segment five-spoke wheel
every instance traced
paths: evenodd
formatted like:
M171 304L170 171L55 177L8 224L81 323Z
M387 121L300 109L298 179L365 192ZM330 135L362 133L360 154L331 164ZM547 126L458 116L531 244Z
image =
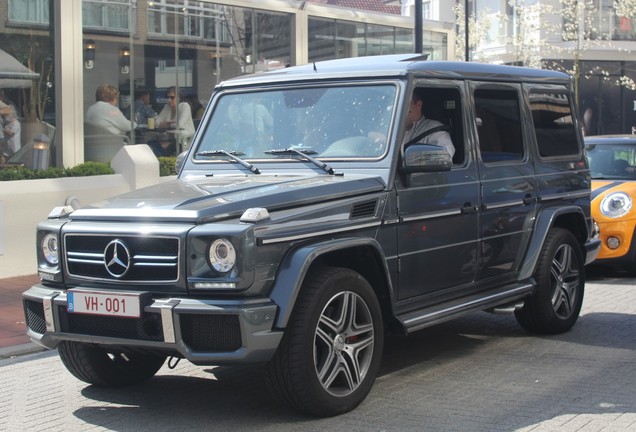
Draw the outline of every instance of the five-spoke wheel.
M562 333L569 330L577 320L581 309L584 291L584 263L581 248L571 232L562 228L552 228L548 234L534 273L534 278L537 284L535 292L525 300L523 307L515 312L516 317L521 326L532 332L551 334Z
M298 411L314 415L329 416L350 411L363 401L373 385L380 364L384 338L382 315L376 295L369 283L358 273L349 269L329 267L315 270L306 280L302 287L300 295L280 346L274 358L268 366L268 378L278 397Z

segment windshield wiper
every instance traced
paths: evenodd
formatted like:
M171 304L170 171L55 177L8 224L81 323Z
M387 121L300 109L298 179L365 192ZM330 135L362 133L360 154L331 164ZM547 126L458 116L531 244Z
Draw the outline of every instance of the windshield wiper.
M264 151L264 153L276 155L298 155L306 159L326 172L331 175L335 174L335 170L328 165L308 155L317 154L317 152L310 147L304 148L291 147L284 149L273 149Z
M234 161L237 162L255 174L261 174L260 170L253 165L238 157L245 154L241 152L233 151L229 152L225 150L210 150L197 153L196 156L219 156L223 155L228 157Z

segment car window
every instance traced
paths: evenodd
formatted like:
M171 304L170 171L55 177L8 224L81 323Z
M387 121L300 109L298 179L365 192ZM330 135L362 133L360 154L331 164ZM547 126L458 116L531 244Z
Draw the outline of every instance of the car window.
M379 157L384 154L387 146L390 122L395 105L396 91L395 85L352 85L344 86L282 89L224 94L219 98L196 153L219 150L237 153L240 157L263 159L271 159L279 157L269 152L274 149L300 148L315 157L336 158L360 158ZM210 160L209 156L197 155L196 160Z
M567 94L563 92L550 92L533 90L529 94L530 105L539 154L543 157L574 155L579 155L579 147L571 110L571 105Z
M422 112L425 118L435 120L441 123L444 128L450 135L455 151L453 158L453 164L463 164L465 158L464 141L463 136L461 102L461 95L458 88L431 87L423 87L422 90L424 101L422 108Z
M479 141L479 147L482 160L487 163L502 161L517 161L523 159L524 153L520 115L519 93L513 89L505 89L477 88L474 93L477 128Z
M636 179L636 148L632 146L618 144L614 145L603 144L603 145L588 144L586 147L586 156L590 165L591 176L595 179Z

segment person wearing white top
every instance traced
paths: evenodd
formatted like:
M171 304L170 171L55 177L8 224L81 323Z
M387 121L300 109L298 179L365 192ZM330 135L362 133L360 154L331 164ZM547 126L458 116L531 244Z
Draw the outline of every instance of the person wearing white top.
M162 109L156 119L158 127L164 129L176 129L179 133L179 137L184 147L187 147L195 131L195 129L190 105L186 101L181 102L177 95L175 87L171 86L166 91L166 95L168 102Z
M5 157L9 157L21 149L21 125L17 117L17 114L14 107L5 103L0 101L0 109L1 123L0 137L4 137L6 144L6 150L3 152Z
M423 114L422 109L424 103L422 89L416 88L413 94L407 118L406 127L407 131L404 138L404 144L408 143L415 138L427 131L444 125L440 122L435 120L425 118ZM415 142L435 145L445 148L451 157L455 154L455 149L449 132L444 130L440 130L424 136Z
M103 84L97 87L96 96L97 102L88 108L85 117L85 122L87 123L105 128L114 134L122 135L130 131L135 127L134 123L127 119L118 107L119 90L113 86L108 84Z

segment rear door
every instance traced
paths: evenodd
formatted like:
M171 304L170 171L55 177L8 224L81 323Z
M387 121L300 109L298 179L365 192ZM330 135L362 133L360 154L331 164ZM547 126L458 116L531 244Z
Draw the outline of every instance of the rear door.
M528 125L522 121L528 114L525 109L521 84L497 84L474 81L471 85L475 109L475 123L477 128L479 177L481 184L481 261L478 276L478 280L502 283L502 279L513 278L519 267L529 240L536 210L537 194L537 186L534 174L534 168L527 138Z

